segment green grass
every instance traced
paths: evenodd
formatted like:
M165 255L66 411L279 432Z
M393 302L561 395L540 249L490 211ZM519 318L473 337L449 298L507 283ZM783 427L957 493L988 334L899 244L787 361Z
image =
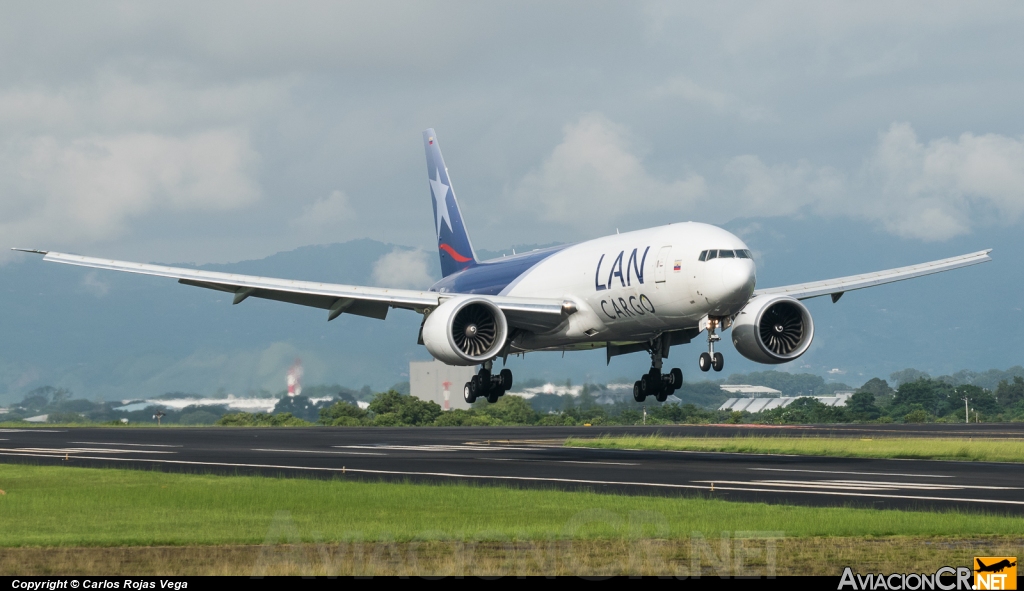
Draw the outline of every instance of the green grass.
M865 439L809 437L804 438L760 436L691 438L690 437L647 436L604 437L589 439L570 438L565 442L566 446L625 449L705 451L852 457L959 460L1004 462L1024 462L1024 441L1014 440L931 438L883 438Z
M963 536L1024 534L1024 519L990 514L805 507L731 502L708 498L641 497L578 492L470 486L373 483L349 481L178 474L142 471L0 464L0 542L0 547L35 546L98 546L259 544L272 537L274 541L322 541L448 539L623 539L640 535L672 539L689 538L694 531L716 538L724 531L774 531L789 537L824 536Z

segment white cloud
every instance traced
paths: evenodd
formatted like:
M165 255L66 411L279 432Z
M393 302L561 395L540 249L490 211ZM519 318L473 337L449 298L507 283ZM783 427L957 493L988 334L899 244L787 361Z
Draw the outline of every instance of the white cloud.
M303 209L301 214L289 222L290 227L300 230L315 233L319 233L329 230L334 230L339 225L349 221L355 216L349 197L343 192L339 190L334 190L327 197L319 199Z
M287 100L294 81L285 77L227 83L217 82L203 84L190 80L187 74L179 69L152 67L163 75L152 79L139 80L113 68L102 69L86 80L53 87L37 85L0 88L0 130L26 130L29 134L74 135L78 129L102 130L110 134L143 129L151 131L213 125L220 126L258 114L269 112Z
M81 282L81 287L87 292L97 297L102 297L108 294L110 289L109 284L99 278L97 273L95 271L91 271L84 276Z
M680 76L673 77L655 88L652 93L654 98L677 98L693 103L704 105L721 114L728 113L738 113L741 118L752 121L758 121L773 118L765 108L747 104L732 94L702 85L685 76Z
M372 280L375 285L382 286L400 288L425 289L435 282L428 271L427 253L422 250L401 249L397 248L382 256L374 263Z
M621 211L625 205L640 199L650 211L685 209L707 194L704 177L690 174L684 180L664 181L655 178L647 172L638 156L631 152L627 130L599 114L593 113L584 116L575 124L565 127L563 140L538 169L527 174L513 191L512 196L518 205L537 212L541 220L580 226L587 226L606 219L610 212Z
M731 158L719 169L686 176L683 180L665 181L653 177L630 147L627 130L595 113L565 128L564 137L539 168L527 174L511 193L519 205L533 212L538 220L573 226L607 225L625 215L625 205L641 199L647 211L720 223L736 217L781 216L808 213L831 217L842 216L871 220L895 235L922 240L944 240L992 223L1014 223L1024 215L1024 141L994 134L976 136L968 132L955 139L941 138L923 144L908 123L897 123L881 134L859 169L849 173L835 167L813 164L806 160L768 164L752 153Z
M926 240L941 240L970 232L974 227L994 222L1016 222L1024 212L1024 141L994 134L977 136L966 132L956 139L942 138L923 144L908 123L895 123L880 136L878 145L866 166L869 193L859 214L879 220L887 230L898 235Z
M140 133L64 140L51 136L39 136L8 141L0 153L1 188L6 196L0 203L0 233L12 246L43 241L50 245L82 241L110 240L126 233L128 220L153 212L206 212L231 210L251 203L260 197L260 189L249 174L259 158L242 132L224 129L176 137L149 133Z
M922 144L909 123L893 123L888 130L879 134L878 142L852 180L840 171L827 166L815 167L804 160L795 164L766 165L756 156L748 155L735 158L725 166L726 173L742 180L734 206L738 216L789 215L803 210L829 216L847 216L875 221L892 234L922 240L943 240L970 232L977 227L995 223L1014 223L1024 214L1024 141L994 134L975 136L966 132L956 139L941 138Z
M800 161L793 165L785 164L767 165L754 155L744 155L732 159L723 167L727 177L741 180L743 186L736 188L723 188L721 192L726 198L725 206L732 210L734 217L745 216L760 216L791 215L809 205L820 209L842 194L845 189L845 178L840 171L827 166L816 167L805 161Z

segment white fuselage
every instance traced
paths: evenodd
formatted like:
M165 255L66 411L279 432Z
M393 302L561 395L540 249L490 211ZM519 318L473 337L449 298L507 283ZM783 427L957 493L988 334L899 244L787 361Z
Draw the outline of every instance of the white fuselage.
M578 311L570 316L567 323L552 333L528 335L515 344L522 349L565 347L589 342L644 341L664 332L694 327L706 316L728 316L739 311L752 296L756 279L754 261L748 258L716 258L706 261L698 260L703 251L722 249L732 251L748 249L741 239L721 228L701 223L686 222L609 236L573 245L541 261L503 291L502 295L572 300Z

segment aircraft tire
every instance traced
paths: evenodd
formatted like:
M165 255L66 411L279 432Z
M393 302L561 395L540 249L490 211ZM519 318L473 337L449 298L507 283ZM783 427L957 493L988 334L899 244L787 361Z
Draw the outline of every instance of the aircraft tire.
M710 370L712 366L712 359L710 354L704 351L699 357L698 363L701 371L706 372Z
M665 402L670 392L666 390L662 390L664 391L659 392L655 397L658 402Z
M513 380L513 376L511 370L507 369L502 369L499 375L501 379L501 389L506 392L512 388Z
M493 390L486 395L487 402L492 404L497 402L502 393L500 390Z
M672 390L676 390L680 388L683 383L683 375L681 369L677 368L673 368L668 375L670 376L669 383Z
M654 394L657 389L655 383L653 382L651 374L644 374L639 382L640 384L641 391L645 396L648 395Z
M476 401L476 397L475 388L472 382L467 382L464 387L464 399L467 404L472 404Z
M644 402L646 398L646 394L643 393L641 381L637 381L634 383L633 394L634 400L637 402Z
M716 372L720 372L724 367L724 356L719 352L715 352L712 362L712 367Z

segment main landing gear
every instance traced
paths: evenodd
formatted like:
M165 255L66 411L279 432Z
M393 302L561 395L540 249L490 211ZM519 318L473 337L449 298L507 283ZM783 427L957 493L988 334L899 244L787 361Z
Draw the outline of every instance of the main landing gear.
M652 341L648 351L651 357L652 365L649 372L634 384L633 397L638 402L644 402L647 396L654 396L658 402L665 402L683 383L682 371L678 368L674 368L667 374L661 373L664 358L667 358L670 345L669 339L665 337L658 337Z
M482 370L464 385L464 398L467 403L471 404L475 402L478 397L483 397L490 403L494 403L512 387L513 379L511 369L502 369L497 376L491 373L493 361L488 361L483 364Z
M708 326L708 352L701 353L699 357L699 366L701 371L706 372L712 369L717 372L723 371L724 363L724 358L722 354L714 351L714 343L722 339L714 332L718 321L711 321Z

